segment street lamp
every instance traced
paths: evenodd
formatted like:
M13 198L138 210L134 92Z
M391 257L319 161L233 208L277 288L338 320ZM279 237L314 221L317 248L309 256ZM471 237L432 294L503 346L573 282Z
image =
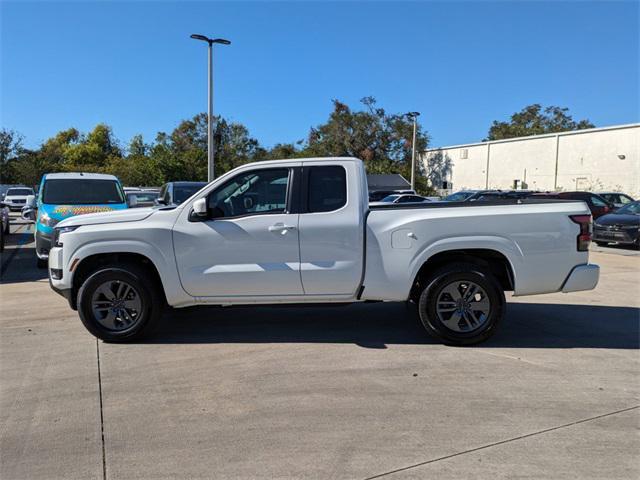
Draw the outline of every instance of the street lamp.
M212 126L213 106L213 45L214 43L226 45L231 45L230 41L221 38L211 39L203 35L197 34L192 34L190 38L207 42L208 44L208 119L207 123L208 129L208 134L207 138L208 144L208 182L211 182L215 178L214 163L214 151Z
M417 125L417 117L421 114L418 112L409 112L405 114L405 115L413 120L413 131L412 148L411 171L410 181L411 183L411 189L415 191L415 163L416 147Z

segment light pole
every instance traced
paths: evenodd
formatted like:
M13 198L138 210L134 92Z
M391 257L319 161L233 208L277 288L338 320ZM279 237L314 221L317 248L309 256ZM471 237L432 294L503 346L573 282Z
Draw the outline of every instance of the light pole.
M415 162L416 148L417 126L417 117L421 114L418 112L407 112L406 116L413 119L413 129L412 148L411 171L410 181L411 183L411 189L415 192Z
M207 42L208 44L208 113L207 124L208 158L208 182L211 182L215 178L214 159L213 131L212 128L213 104L213 45L214 43L226 45L231 45L230 41L221 38L211 39L203 35L197 34L192 34L190 38Z

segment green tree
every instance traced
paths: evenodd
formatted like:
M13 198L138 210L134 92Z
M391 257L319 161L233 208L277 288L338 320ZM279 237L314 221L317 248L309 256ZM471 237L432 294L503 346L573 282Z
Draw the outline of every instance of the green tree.
M311 129L306 147L302 151L304 156L350 156L362 159L365 163L368 173L400 173L406 178L410 178L412 148L413 122L404 114L389 114L383 109L377 107L375 97L366 97L361 100L364 110L355 111L340 101L334 99L334 109L326 123ZM418 124L416 140L416 152L423 152L428 144L428 136ZM421 169L418 165L416 174L417 182L416 189L423 193L431 193L432 190L420 173Z
M0 183L14 183L14 170L11 166L21 153L23 149L22 143L23 139L22 135L12 130L2 128L0 131Z
M86 171L103 172L107 171L108 164L115 158L122 157L122 152L118 145L114 137L110 126L103 124L99 124L85 137L81 137L79 141L65 146L63 154L64 158L63 167L65 171Z
M107 169L108 172L118 177L124 185L131 186L158 186L164 183L164 176L157 159L146 154L149 147L145 144L142 135L136 135L132 139L128 147L129 154L125 157L121 157L112 155Z
M271 160L283 159L298 158L303 154L302 150L297 147L296 144L290 143L279 143L266 152L266 159Z
M494 121L489 130L488 136L485 140L495 140L550 133L555 133L567 131L593 128L596 126L588 120L575 121L568 112L568 108L553 106L543 108L540 104L533 104L524 108L519 112L513 114L508 122L504 122Z

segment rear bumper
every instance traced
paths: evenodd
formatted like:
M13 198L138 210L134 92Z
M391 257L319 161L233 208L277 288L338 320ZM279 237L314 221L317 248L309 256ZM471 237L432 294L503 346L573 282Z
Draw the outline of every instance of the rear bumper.
M565 293L570 292L590 290L594 289L598 283L600 270L598 265L590 264L585 264L574 267L563 284L561 291Z

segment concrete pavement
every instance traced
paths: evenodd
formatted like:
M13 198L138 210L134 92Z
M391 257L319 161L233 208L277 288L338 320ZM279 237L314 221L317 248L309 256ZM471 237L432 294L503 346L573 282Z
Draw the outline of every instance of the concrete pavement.
M639 289L640 256L622 256L614 248L592 253L592 260L602 266L601 282L596 291L509 299L508 315L498 334L485 344L471 348L443 347L424 335L400 304L391 304L307 309L291 308L200 308L169 313L154 338L142 344L120 345L98 342L87 333L65 300L51 292L42 271L36 270L28 234L8 237L24 244L5 267L0 292L2 315L0 323L0 479L313 478L639 478L640 422Z

